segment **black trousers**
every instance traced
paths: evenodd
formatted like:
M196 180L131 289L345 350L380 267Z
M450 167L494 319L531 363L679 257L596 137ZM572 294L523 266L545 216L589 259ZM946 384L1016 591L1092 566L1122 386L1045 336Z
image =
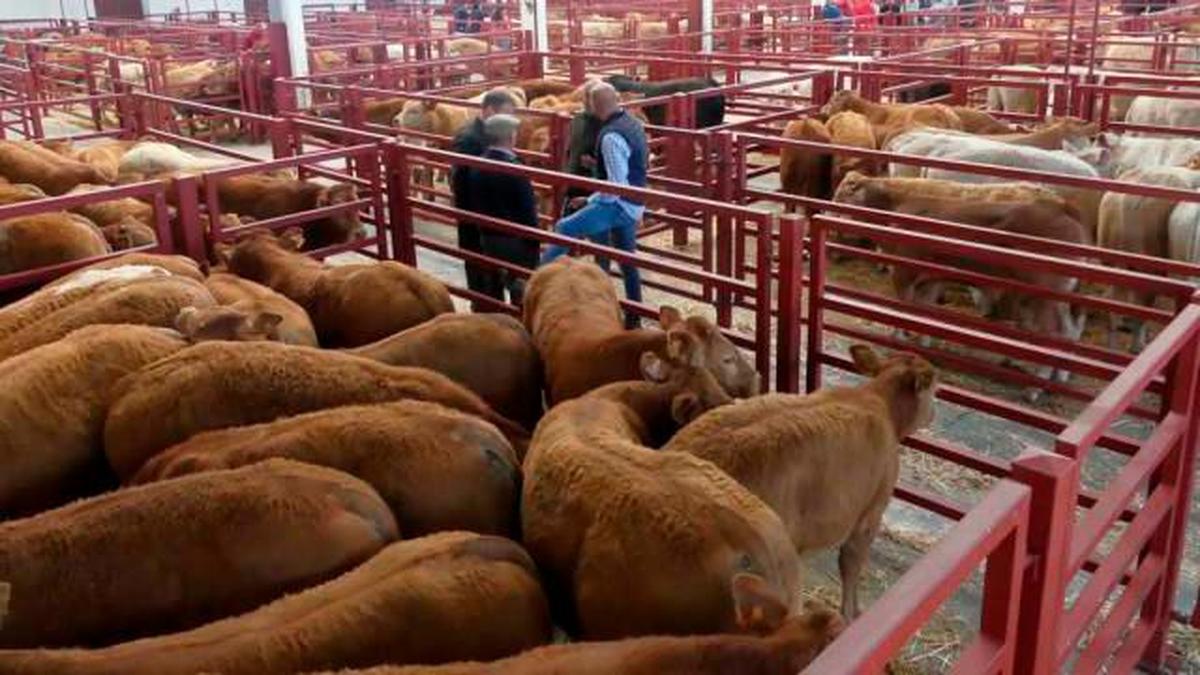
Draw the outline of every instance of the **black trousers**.
M481 228L473 223L461 222L457 226L458 247L462 250L480 254L484 253L481 238ZM487 278L492 271L488 268L475 262L468 260L464 262L468 289L477 292L483 292L488 283Z
M492 231L484 230L481 236L481 241L484 254L527 269L535 269L538 263L539 245L537 241ZM526 278L506 271L493 269L486 272L480 292L503 302L507 290L510 302L515 305L522 305Z

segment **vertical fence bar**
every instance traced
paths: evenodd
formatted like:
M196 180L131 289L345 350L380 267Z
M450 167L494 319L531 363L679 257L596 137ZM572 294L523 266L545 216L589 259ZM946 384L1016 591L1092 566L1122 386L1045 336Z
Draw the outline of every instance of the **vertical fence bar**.
M1065 591L1071 575L1067 565L1078 488L1079 468L1077 461L1063 456L1043 453L1026 453L1012 463L1012 478L1029 486L1032 491L1027 550L1032 562L1027 569L1022 587L1017 642L1021 647L1017 652L1014 672L1018 675L1050 675L1058 672L1057 658L1059 625L1063 616Z
M203 268L207 266L207 254L204 234L200 226L199 213L198 178L194 175L182 175L174 182L177 193L177 215L175 228L176 250L198 262Z
M1146 650L1145 659L1156 666L1163 664L1167 655L1167 631L1172 617L1180 567L1186 543L1187 526L1191 503L1198 427L1197 394L1198 381L1197 370L1200 364L1200 336L1193 336L1177 357L1171 380L1173 385L1169 403L1171 411L1184 415L1189 422L1179 446L1172 454L1175 459L1168 480L1173 481L1176 494L1170 528L1167 534L1167 565L1163 582L1144 609L1143 616L1155 622L1155 633ZM1199 295L1193 297L1193 303L1200 302Z
M755 291L756 309L756 326L755 330L756 364L760 379L760 387L763 392L770 388L772 297L772 234L777 228L778 217L774 214L765 214L754 223L757 231L756 248L756 287Z
M809 272L807 338L806 355L806 384L805 391L811 393L820 388L823 350L823 326L824 318L823 299L825 284L825 274L827 258L826 243L828 235L827 224L822 218L816 217L809 220Z
M726 203L740 203L740 186L735 182L734 172L735 158L743 152L741 144L735 144L733 136L730 132L720 132L715 137L716 161L715 174L719 199ZM715 256L716 274L729 278L732 274L732 249L733 219L726 215L718 215L715 219ZM716 293L716 309L718 325L728 327L732 321L732 294L724 288L717 288Z
M800 320L802 311L803 237L803 223L797 215L786 215L779 218L779 278L776 344L776 392L799 393L800 344L801 340Z
M401 145L393 143L386 146L385 152L387 183L387 191L389 196L388 211L389 227L392 239L392 253L398 261L415 267L417 263L413 233L412 210L409 201L409 159Z

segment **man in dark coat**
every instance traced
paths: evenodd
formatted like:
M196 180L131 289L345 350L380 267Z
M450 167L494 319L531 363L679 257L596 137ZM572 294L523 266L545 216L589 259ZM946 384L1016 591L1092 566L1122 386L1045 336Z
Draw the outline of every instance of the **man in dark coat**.
M463 129L455 138L451 149L455 152L477 157L482 155L488 146L483 125L488 118L496 114L512 114L516 108L516 102L507 91L494 90L485 94L480 115ZM454 207L462 209L469 209L468 203L467 172L458 166L452 166L450 180L451 189L454 197ZM458 245L461 250L481 253L480 228L473 223L458 222ZM468 260L465 264L468 289L485 293L483 267Z
M467 170L468 210L532 228L538 228L537 204L532 182L526 177L478 168ZM487 227L480 227L483 254L532 270L538 261L538 241L506 233ZM517 117L505 114L491 115L483 124L488 144L482 158L517 164L521 163L514 149L517 133L521 122ZM523 276L492 268L480 270L482 285L481 292L503 302L507 289L510 302L519 306L523 299L525 281Z

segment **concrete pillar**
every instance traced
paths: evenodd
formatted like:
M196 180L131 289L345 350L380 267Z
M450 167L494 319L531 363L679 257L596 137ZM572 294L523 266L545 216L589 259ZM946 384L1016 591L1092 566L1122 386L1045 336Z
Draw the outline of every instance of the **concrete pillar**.
M532 33L534 49L539 52L545 52L549 50L547 5L546 0L521 0L520 11L522 29Z
M302 77L309 74L309 65L302 6L302 0L269 0L268 5L270 50L273 74L277 77ZM311 92L302 88L298 93L297 105L302 108L310 106Z

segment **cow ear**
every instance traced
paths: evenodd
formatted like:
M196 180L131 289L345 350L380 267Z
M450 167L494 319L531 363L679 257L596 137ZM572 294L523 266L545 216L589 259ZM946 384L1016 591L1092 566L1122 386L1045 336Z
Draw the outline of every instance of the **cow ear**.
M652 382L663 382L667 380L669 376L669 367L656 353L647 351L643 353L640 358L640 368L644 378Z
M687 425L701 415L705 411L699 398L696 394L689 392L685 392L674 397L671 402L671 410L672 418L678 425Z
M699 367L703 365L698 340L695 336L685 330L675 329L667 331L667 338L666 351L668 359L674 363Z
M731 588L737 626L744 632L762 635L769 635L779 629L788 617L789 607L767 583L761 576L747 573L737 573L732 579Z
M218 240L212 244L213 257L217 265L228 267L236 246L228 242Z
M188 306L180 309L174 320L175 329L180 333L189 338L197 332L199 328L199 324L198 309L193 306Z
M280 244L286 249L294 251L298 251L302 249L305 241L303 231L298 228L288 228L281 233L279 237Z
M881 362L876 352L867 345L858 344L851 347L850 351L853 360L859 372L864 375L871 376L878 374L881 368Z
M664 305L660 308L659 319L660 326L665 330L668 330L683 320L682 314L674 307Z
M715 326L706 318L699 316L691 316L686 319L686 324L692 333L697 336L700 340L705 341L711 339L716 332Z
M422 101L422 106L427 110L432 111L438 106L438 102L427 100Z
M935 373L931 368L925 367L920 367L911 373L913 391L918 394L927 391L933 384L935 377Z
M261 333L266 336L273 336L277 335L277 330L283 319L281 315L271 312L258 312L246 323L251 330L255 332Z

